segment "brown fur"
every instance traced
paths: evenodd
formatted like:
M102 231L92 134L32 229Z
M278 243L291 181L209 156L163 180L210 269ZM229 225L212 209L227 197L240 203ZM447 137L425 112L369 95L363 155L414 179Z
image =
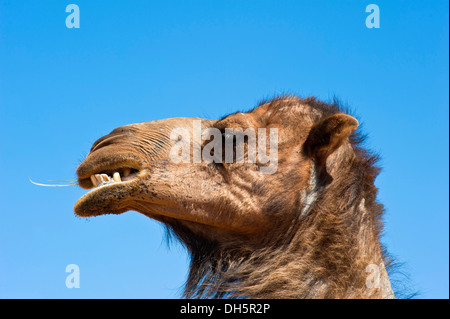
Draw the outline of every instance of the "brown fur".
M376 199L377 190L373 183L379 170L375 165L377 158L360 146L363 139L355 130L359 123L336 104L327 104L312 98L303 99L295 96L282 96L262 103L249 112L231 114L219 120L202 120L203 127L230 128L278 128L278 170L275 174L262 175L258 171L262 163L186 163L176 164L170 161L168 154L175 142L169 139L170 130L175 127L192 128L192 119L179 118L128 125L115 130L95 143L89 155L77 170L80 186L87 188L93 187L88 176L104 171L110 171L124 166L140 169L138 177L129 182L97 189L84 196L75 206L75 212L81 216L92 216L109 213L119 214L129 210L136 210L165 224L169 232L181 241L189 251L191 258L190 269L184 292L184 297L316 298L372 298L393 297L384 265L390 265L379 239L382 228L383 207ZM366 267L372 263L381 267L381 288L368 288Z

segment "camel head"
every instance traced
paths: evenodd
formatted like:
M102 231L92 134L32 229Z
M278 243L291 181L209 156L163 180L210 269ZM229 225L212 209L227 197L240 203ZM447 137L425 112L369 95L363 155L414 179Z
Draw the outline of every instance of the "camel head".
M344 143L349 147L348 137L359 124L352 116L340 113L324 115L304 101L297 98L281 98L269 103L264 103L249 112L231 114L219 120L191 118L174 118L128 125L120 127L95 142L86 158L77 169L79 186L91 190L75 204L75 213L80 216L94 216L106 214L118 214L132 210L169 224L174 221L206 236L249 236L253 238L263 236L279 225L278 221L285 218L293 218L291 208L305 208L293 213L305 214L312 196L307 196L319 185L311 185L311 178L319 172L322 177L326 175L325 161Z
M250 111L234 113L217 120L194 118L174 118L121 126L95 142L86 158L77 169L79 186L91 190L77 201L74 208L76 215L85 217L136 211L163 223L171 234L176 236L190 252L191 264L184 296L245 296L269 298L326 297L379 297L392 296L384 266L385 260L379 238L383 208L376 200L377 190L373 182L379 170L373 165L377 159L361 147L359 135L355 133L359 121L341 110L338 104L327 104L312 98L303 99L295 96L282 96L262 103ZM367 290L365 268L369 264L381 268L385 290Z

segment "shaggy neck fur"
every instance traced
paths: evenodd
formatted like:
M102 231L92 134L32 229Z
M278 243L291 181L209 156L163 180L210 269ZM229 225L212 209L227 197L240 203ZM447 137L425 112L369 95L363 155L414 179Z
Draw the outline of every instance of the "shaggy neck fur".
M218 241L211 241L185 225L175 220L164 220L171 232L183 242L191 254L191 262L189 276L186 283L184 296L188 298L221 298L225 297L274 298L394 298L385 266L390 266L378 238L382 229L381 216L384 208L375 199L377 190L372 183L379 170L373 166L376 158L368 155L364 150L354 146L354 152L346 156L339 155L343 163L333 163L333 158L327 168L336 178L332 180L314 171L310 177L316 179L310 183L313 187L310 193L298 195L311 199L295 210L275 227L277 231L268 238L224 238ZM368 285L369 265L375 266L378 271L379 286Z

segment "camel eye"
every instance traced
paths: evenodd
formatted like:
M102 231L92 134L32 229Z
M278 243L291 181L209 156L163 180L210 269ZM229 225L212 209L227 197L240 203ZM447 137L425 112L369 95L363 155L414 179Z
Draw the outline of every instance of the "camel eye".
M222 159L221 164L228 163L226 164L240 163L244 163L245 154L247 153L249 140L250 137L249 134L255 137L250 133L238 128L237 129L229 128L220 128L221 135L222 149ZM211 156L213 156L213 152L211 152Z
M222 148L223 158L225 163L235 163L236 145L237 142L236 137L232 130L225 130L222 134Z
M236 144L236 136L234 133L227 131L226 131L222 133L222 145L231 145L235 146Z

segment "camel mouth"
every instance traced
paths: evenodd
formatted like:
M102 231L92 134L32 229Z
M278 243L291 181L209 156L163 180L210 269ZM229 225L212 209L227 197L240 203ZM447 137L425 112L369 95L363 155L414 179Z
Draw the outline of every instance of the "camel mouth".
M119 183L133 180L138 176L141 171L138 169L130 167L122 167L114 169L107 169L99 171L90 175L89 179L85 178L80 180L79 183L83 188L87 188L89 189L93 188L97 188L114 183Z
M110 147L90 153L87 157L79 166L77 169L78 181L79 186L85 189L89 189L97 187L110 182L120 182L132 180L138 176L143 169L147 166L144 159L139 154L127 153L117 153L117 149Z
M136 186L136 183L141 175L146 175L145 169L141 171L127 167L126 167L122 169L114 169L114 174L108 174L107 170L100 173L91 175L89 181L93 187L75 203L74 210L76 215L82 217L90 217L107 214L120 214L126 211L126 205L130 198ZM87 184L89 182L86 181L83 183Z
M88 217L106 214L119 214L127 211L126 206L141 176L147 175L147 170L143 168L142 161L137 160L134 156L122 154L118 156L107 152L108 153L95 154L89 155L87 159L81 164L77 170L79 186L89 191L78 200L74 207L75 214L81 217Z

